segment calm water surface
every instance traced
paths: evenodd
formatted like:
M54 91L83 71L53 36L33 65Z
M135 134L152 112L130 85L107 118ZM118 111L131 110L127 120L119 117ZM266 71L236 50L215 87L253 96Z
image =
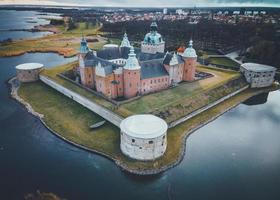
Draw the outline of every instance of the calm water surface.
M279 199L280 169L280 91L269 93L268 102L261 105L251 106L241 105L199 130L188 138L186 155L182 163L178 166L158 176L150 177L138 177L125 174L112 162L100 156L80 150L62 141L54 136L35 118L31 115L21 106L9 97L9 91L5 81L15 74L14 66L19 63L32 61L45 63L49 68L59 63L69 61L55 54L46 54L38 53L9 58L0 58L0 106L0 195L6 199L20 199L24 194L38 190L52 192L69 199L188 199Z
M17 29L31 29L35 26L40 25L50 24L48 19L44 19L46 16L34 11L22 11L4 10L0 10L0 41L10 38L14 40L18 39L35 38L41 37L48 34L51 34L51 32L39 32L17 31L10 31L12 28L12 30Z
M5 81L15 75L15 65L25 62L40 62L49 67L71 61L76 58L67 59L52 53L38 53L6 58L0 58L0 199L11 200L22 199L25 194L38 190L55 193L62 197L72 200L104 199L137 200L170 199L177 200L218 200L230 199L259 200L280 200L280 194L280 110L280 91L270 93L265 104L251 106L241 105L200 129L188 138L186 146L186 155L180 165L158 176L144 177L129 175L123 172L112 162L103 157L80 150L62 141L54 136L34 117L30 114L20 105L9 97L9 90Z

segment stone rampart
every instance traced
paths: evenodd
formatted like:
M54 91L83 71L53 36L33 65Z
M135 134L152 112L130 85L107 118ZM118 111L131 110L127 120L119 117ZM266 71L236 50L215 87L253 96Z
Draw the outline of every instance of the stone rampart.
M104 118L106 120L119 127L121 122L123 119L123 118L109 110L99 105L80 95L68 89L57 83L45 76L41 75L40 76L40 80L49 86L68 97L85 107Z

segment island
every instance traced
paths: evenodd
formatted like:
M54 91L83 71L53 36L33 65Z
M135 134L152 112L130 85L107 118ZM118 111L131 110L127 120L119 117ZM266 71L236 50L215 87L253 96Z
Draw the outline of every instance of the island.
M278 89L279 85L274 82L275 68L259 64L247 63L241 66L241 70L222 69L212 65L207 66L197 62L197 56L191 39L188 48L182 49L172 52L165 52L163 39L157 31L157 24L153 21L150 31L143 40L140 49L134 48L130 43L125 33L120 45L108 43L106 39L96 34L92 37L92 30L99 31L98 27L94 27L82 37L79 29L59 33L38 39L15 41L0 48L0 55L5 56L16 55L28 52L57 52L65 56L78 55L77 61L64 65L48 69L39 64L33 63L28 63L17 66L17 76L10 80L12 87L11 93L13 97L26 106L29 111L40 119L44 125L60 138L78 147L104 156L112 160L122 169L134 174L145 175L158 174L179 164L185 152L185 142L188 136L196 130L253 96Z

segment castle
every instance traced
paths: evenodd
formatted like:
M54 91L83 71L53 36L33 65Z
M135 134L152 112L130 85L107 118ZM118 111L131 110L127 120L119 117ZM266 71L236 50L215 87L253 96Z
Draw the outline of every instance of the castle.
M193 48L193 44L192 39L189 43L189 47L185 49L183 53L173 53L165 52L165 43L158 31L158 27L155 21L150 25L150 32L146 34L145 38L141 43L141 49L134 49L129 41L126 32L120 46L114 45L104 45L103 49L95 52L89 48L85 39L83 38L81 42L80 51L78 58L79 62L79 70L81 82L84 86L94 89L109 98L114 99L123 97L127 99L141 95L159 91L175 85L183 81L194 81L195 77L197 61L197 56L196 52Z

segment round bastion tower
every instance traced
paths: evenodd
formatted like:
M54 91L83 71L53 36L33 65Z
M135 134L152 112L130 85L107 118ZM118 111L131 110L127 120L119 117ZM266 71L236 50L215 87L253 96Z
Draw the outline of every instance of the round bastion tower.
M182 55L183 58L185 63L184 65L183 78L184 81L193 81L195 80L195 76L197 61L197 55L195 49L193 47L193 42L191 39L189 42L189 47L185 49L184 53Z
M128 99L134 97L138 95L140 90L140 81L141 67L136 57L133 46L131 46L129 56L125 65L123 68L124 84L124 97Z

